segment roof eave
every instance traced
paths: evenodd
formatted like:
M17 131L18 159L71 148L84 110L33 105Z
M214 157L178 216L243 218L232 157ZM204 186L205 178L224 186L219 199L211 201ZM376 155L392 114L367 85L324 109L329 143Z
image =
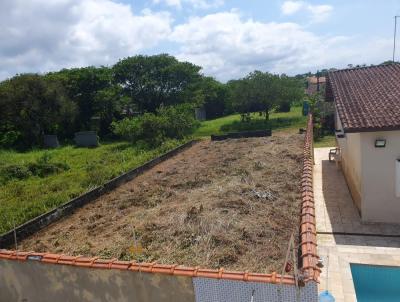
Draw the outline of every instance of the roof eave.
M348 128L343 128L343 132L346 133L356 133L375 132L396 131L400 130L400 125L395 125L397 126L383 127L370 127L356 128L346 127Z

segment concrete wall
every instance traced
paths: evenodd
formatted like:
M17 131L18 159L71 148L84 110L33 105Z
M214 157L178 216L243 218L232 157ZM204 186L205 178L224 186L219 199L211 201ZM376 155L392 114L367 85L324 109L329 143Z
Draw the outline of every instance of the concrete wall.
M400 131L385 131L383 132L371 132L361 133L362 163L363 196L362 209L362 220L366 222L375 222L400 223L400 198L396 196L396 174L395 167L396 159L400 158ZM386 139L386 148L375 148L375 139Z
M45 302L64 301L75 302L122 301L139 302L144 301L153 302L166 301L186 302L195 301L194 288L192 278L166 275L143 273L136 273L125 270L90 269L67 265L58 265L41 263L36 261L20 261L0 260L0 302Z
M182 277L162 274L133 272L125 270L86 268L68 265L42 263L34 260L21 261L0 259L0 302L52 302L57 301L80 302L104 301L155 302L236 302L250 301L257 302L274 301L297 302L318 302L317 282L311 281L307 282L305 287L298 289L293 285L285 285L257 282L236 281L223 279Z
M344 138L337 138L337 143L341 150L341 163L342 169L355 204L361 212L362 188L362 164L361 141L361 137L360 133L347 133ZM342 126L339 117L336 111L335 118L335 126L337 130L342 130Z

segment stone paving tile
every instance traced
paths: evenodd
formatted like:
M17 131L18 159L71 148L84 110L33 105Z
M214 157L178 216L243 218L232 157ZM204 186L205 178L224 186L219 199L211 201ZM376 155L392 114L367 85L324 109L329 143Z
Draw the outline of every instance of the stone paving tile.
M357 301L350 267L350 263L400 266L400 238L390 237L362 236L330 234L317 234L318 252L325 265L321 272L319 288L320 292L327 289L333 294L337 302L353 302ZM353 203L343 176L333 163L327 161L329 148L315 148L314 182L314 195L316 207L316 222L317 232L340 232L372 234L400 235L400 225L363 224L357 209ZM329 175L329 180L323 179L323 175ZM322 173L322 169L328 169L328 171Z

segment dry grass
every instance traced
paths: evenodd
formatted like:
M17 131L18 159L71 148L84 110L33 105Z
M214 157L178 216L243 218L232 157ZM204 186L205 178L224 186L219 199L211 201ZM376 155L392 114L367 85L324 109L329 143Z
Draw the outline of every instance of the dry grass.
M299 201L299 184L301 172L303 135L275 132L273 137L235 140L219 142L202 141L190 149L163 163L121 187L79 210L72 215L52 225L22 242L23 250L48 251L67 254L96 255L132 260L215 268L223 267L228 270L248 270L256 272L269 272L281 269L291 231L298 235L300 206ZM128 249L133 245L142 245L143 252L131 254Z

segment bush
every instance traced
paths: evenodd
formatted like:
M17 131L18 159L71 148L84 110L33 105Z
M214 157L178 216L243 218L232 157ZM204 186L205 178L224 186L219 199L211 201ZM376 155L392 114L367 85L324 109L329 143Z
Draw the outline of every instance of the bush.
M199 123L195 118L192 106L185 104L181 104L181 105L162 107L157 110L156 114L150 113L146 113L139 117L128 119L128 118L112 124L114 133L129 140L136 141L143 141L152 146L159 146L167 139L181 139L188 135L192 134L199 125Z
M62 172L70 169L70 167L65 163L58 162L54 163L50 162L50 156L47 152L35 162L28 163L25 165L9 165L5 166L0 169L0 179L2 183L15 179L20 180L25 179L31 176L45 177L49 175Z
M0 146L1 146L8 148L17 145L18 140L21 136L21 133L17 131L7 131L9 132L5 132L1 137L0 135Z
M19 180L27 178L31 176L32 174L30 170L26 166L22 165L8 165L1 168L0 171L1 182L5 182L13 179L17 179Z

